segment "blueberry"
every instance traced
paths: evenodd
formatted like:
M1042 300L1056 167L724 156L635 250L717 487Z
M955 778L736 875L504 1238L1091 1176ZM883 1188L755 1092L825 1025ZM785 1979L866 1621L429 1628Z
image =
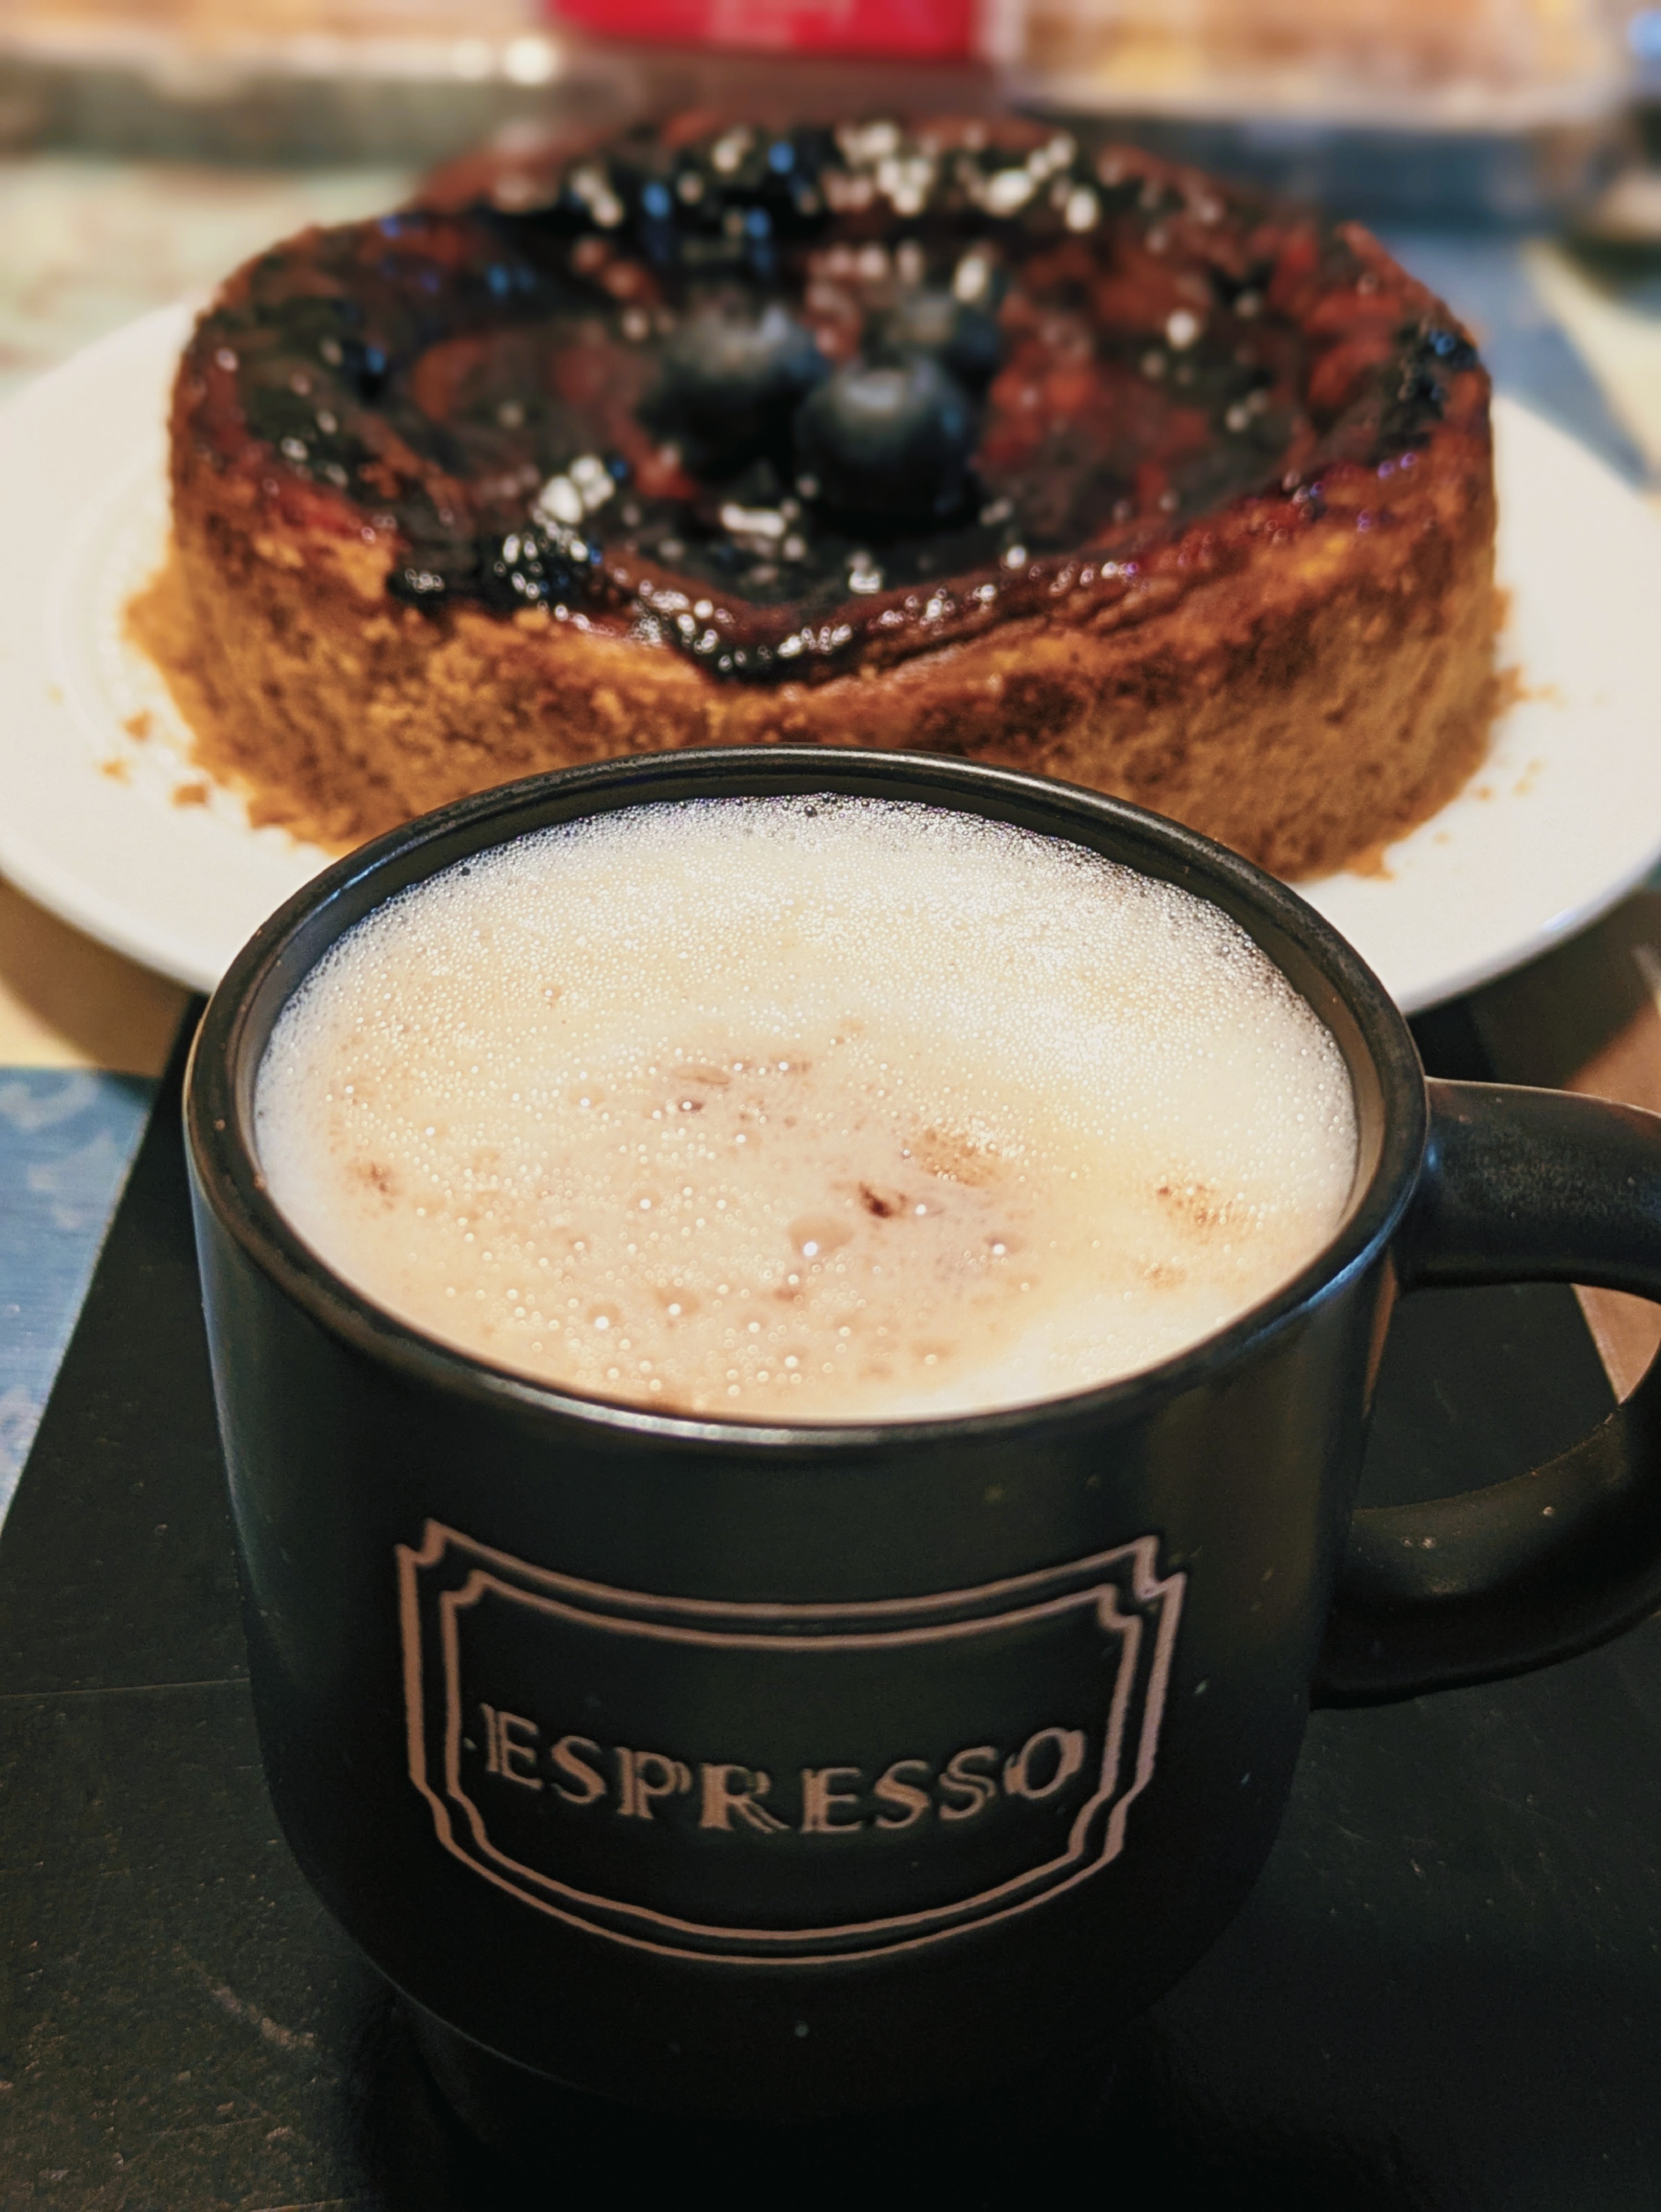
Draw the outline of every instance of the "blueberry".
M962 302L947 291L922 289L906 294L880 323L877 335L878 346L884 357L900 358L911 352L930 355L970 390L983 390L997 371L1001 357L1001 337L995 319L981 308Z
M705 305L689 316L665 346L662 379L642 413L650 424L681 440L688 465L700 475L726 475L752 459L787 447L790 422L801 400L828 374L828 365L808 330L776 301L762 307L749 302Z
M389 365L387 355L384 349L351 337L340 341L339 374L365 404L373 404L379 400L385 388Z
M1428 325L1423 331L1422 344L1429 353L1451 370L1462 370L1471 367L1477 358L1474 347L1457 332Z
M818 483L818 495L825 505L855 517L922 525L953 514L964 504L977 428L973 404L960 384L926 353L894 363L849 363L808 396L795 422L797 466Z
M1386 439L1415 439L1427 434L1430 423L1445 416L1449 399L1448 377L1475 363L1475 350L1458 333L1431 323L1409 327L1400 338L1394 374L1387 386L1380 425Z
M579 562L551 533L533 525L508 533L482 535L476 542L478 594L486 605L500 612L538 605L569 604L578 599L593 564Z

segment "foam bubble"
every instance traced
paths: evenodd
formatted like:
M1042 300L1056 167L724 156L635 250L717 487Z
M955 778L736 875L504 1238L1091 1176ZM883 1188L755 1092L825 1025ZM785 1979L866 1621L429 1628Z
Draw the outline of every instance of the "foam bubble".
M1146 1368L1219 1328L1296 1273L1337 1225L1353 1181L1356 1129L1348 1076L1329 1033L1245 934L1215 907L1064 842L941 809L827 796L639 806L521 838L390 901L331 951L283 1012L258 1079L257 1147L274 1201L332 1268L388 1310L472 1353L594 1396L740 1419L864 1419L961 1412L1050 1397Z

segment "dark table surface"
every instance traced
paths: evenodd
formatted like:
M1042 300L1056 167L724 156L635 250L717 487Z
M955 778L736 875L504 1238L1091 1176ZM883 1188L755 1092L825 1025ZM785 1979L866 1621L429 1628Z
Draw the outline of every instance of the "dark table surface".
M1429 2208L1449 2212L1655 2212L1661 2179L1661 1620L1606 1649L1526 1680L1313 1720L1281 1840L1245 1911L1216 1949L1114 2053L993 2102L877 2132L847 2125L801 2138L577 2114L550 2140L546 2171L512 2176L473 2148L441 2109L377 1979L313 1902L273 1823L252 1727L177 1130L175 1073L161 1096L0 1545L0 2206L84 2208L513 2207L592 2198L626 2205L703 2188L806 2205L869 2193L956 2206L1013 2203L1062 2185L1103 2205L1131 2191L1231 2208ZM1364 1488L1373 1503L1427 1496L1521 1472L1602 1418L1613 1397L1572 1291L1555 1286L1427 1294L1402 1309L1388 1354ZM1449 1073L1483 1073L1475 1036L1454 1012L1421 1027L1426 1054Z

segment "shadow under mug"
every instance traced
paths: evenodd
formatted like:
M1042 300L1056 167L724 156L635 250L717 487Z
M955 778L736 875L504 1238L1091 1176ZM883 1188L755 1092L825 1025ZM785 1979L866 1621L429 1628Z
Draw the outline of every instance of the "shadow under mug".
M1411 1509L1354 1510L1369 1398L1395 1297L1427 1285L1553 1278L1661 1296L1661 1121L1584 1097L1425 1080L1404 1021L1353 951L1291 891L1211 842L1121 803L1054 782L947 760L827 750L751 749L630 758L527 781L435 812L332 866L261 927L215 994L195 1045L185 1109L198 1235L263 1759L280 1823L326 1907L412 2005L435 2071L463 2107L545 2082L660 2110L790 2121L959 2098L1107 2039L1179 1978L1240 1906L1276 1834L1311 1702L1384 1700L1527 1670L1616 1634L1661 1598L1661 1385L1654 1376L1585 1443L1526 1478ZM341 933L394 893L507 838L642 802L830 791L962 810L1071 841L1209 899L1242 925L1326 1023L1344 1055L1358 1108L1357 1178L1343 1224L1295 1280L1224 1330L1150 1371L1056 1401L942 1419L846 1426L724 1423L581 1399L453 1351L391 1317L333 1274L284 1223L260 1180L251 1109L259 1059L283 1005Z

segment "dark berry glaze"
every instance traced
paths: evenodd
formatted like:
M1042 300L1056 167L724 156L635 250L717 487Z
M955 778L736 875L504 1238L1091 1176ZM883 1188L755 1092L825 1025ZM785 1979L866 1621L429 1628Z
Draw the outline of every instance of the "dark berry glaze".
M741 126L645 129L558 161L477 164L424 204L370 223L309 234L249 264L203 319L186 360L196 447L220 467L250 471L287 520L368 535L394 548L386 589L435 613L470 602L502 614L542 606L559 619L679 650L722 678L812 679L862 657L885 663L1034 609L1087 613L1166 568L1228 568L1264 531L1307 526L1335 479L1412 462L1476 361L1465 333L1367 237L1121 147L1086 152L1068 134L1017 122L769 131Z

